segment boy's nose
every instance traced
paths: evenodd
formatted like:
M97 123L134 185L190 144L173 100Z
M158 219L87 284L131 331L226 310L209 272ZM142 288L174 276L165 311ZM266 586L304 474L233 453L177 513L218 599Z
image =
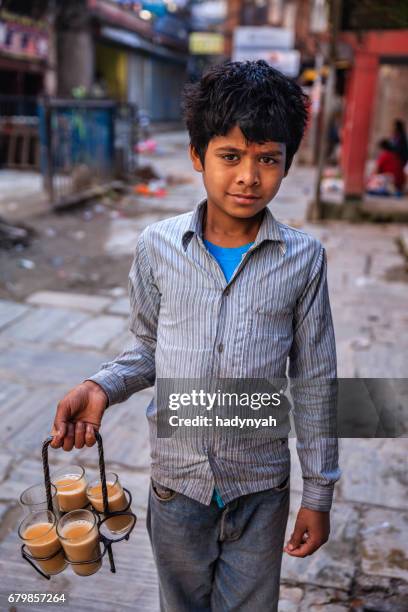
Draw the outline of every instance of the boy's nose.
M260 179L258 169L255 163L248 162L241 167L236 180L238 184L250 186L254 185L258 185L260 183Z

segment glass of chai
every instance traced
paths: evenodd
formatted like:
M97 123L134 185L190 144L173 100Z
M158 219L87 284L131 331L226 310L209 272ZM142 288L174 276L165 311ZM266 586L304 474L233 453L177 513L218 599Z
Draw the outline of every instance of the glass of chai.
M106 473L106 481L108 498L109 512L116 512L125 511L128 504L128 500L116 473ZM134 520L133 516L123 515L121 516L115 516L106 520L104 524L113 534L124 534L132 525ZM103 513L104 511L103 504L102 485L100 480L94 480L88 486L86 491L88 499L97 511ZM126 512L131 511L129 507Z
M26 512L47 511L48 507L45 485L41 484L34 485L26 489L20 496L20 503ZM57 491L55 486L51 483L51 495L54 515L59 518L60 514L59 507L57 500Z
M99 540L99 535L96 516L90 510L75 510L66 514L59 519L57 526L57 532L69 563L73 561L72 568L75 573L81 576L88 576L97 572L102 567L101 550Z
M51 479L57 490L57 498L59 507L62 512L69 512L75 510L84 508L88 503L86 495L86 485L85 472L83 466L70 465L59 469L53 473Z
M35 561L44 572L50 575L54 575L63 571L67 564L56 529L57 524L57 520L53 513L48 511L36 511L29 514L21 523L18 530L19 536L26 545Z

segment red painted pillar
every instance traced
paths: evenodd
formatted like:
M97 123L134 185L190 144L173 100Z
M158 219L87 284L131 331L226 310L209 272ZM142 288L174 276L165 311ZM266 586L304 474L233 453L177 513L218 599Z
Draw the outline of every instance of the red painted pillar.
M364 192L365 184L365 168L370 131L372 115L374 105L379 63L378 55L364 51L357 50L346 97L345 120L343 125L341 162L345 184L345 199L361 198Z

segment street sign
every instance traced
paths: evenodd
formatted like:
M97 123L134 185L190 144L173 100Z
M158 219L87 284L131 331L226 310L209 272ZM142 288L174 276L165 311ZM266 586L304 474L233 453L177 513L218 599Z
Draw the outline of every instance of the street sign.
M46 60L48 56L49 46L49 27L47 21L37 21L25 16L10 13L7 11L0 11L0 53L6 56L12 56L24 59L33 60Z
M294 45L294 31L290 29L264 26L243 26L235 28L234 35L234 47L241 49L265 49L288 50L293 49Z
M216 33L196 32L190 33L189 42L189 49L191 54L198 55L219 55L224 53L224 38L222 34Z

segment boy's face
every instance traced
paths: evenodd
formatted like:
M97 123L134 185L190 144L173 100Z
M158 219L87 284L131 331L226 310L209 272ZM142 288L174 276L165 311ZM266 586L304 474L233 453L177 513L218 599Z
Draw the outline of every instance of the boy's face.
M251 218L264 209L277 193L282 180L285 176L286 144L269 141L262 144L254 143L246 143L244 135L238 126L234 126L227 135L214 137L209 142L205 156L204 168L196 152L190 145L190 154L195 170L203 174L203 180L207 195L208 204L218 208L227 215L236 218Z

